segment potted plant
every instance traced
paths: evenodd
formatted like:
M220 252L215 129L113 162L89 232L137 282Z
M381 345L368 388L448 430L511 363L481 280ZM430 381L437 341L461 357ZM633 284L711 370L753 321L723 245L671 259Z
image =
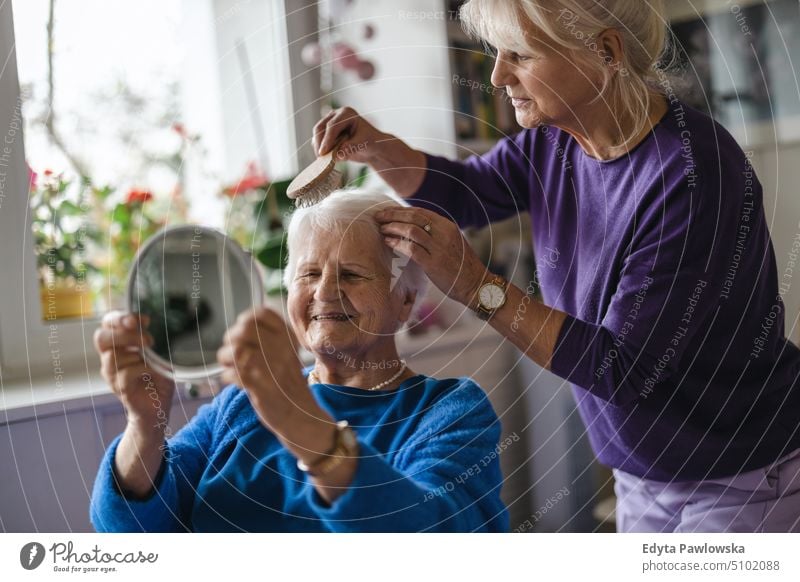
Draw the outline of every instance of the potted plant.
M100 241L100 234L95 225L84 219L84 203L80 194L76 197L69 194L70 183L61 176L46 169L41 180L31 170L30 175L30 208L43 317L48 320L92 315L94 304L92 291L86 277L97 269L87 259L87 244Z
M157 232L168 224L180 224L187 221L188 205L182 195L179 188L175 189L170 197L157 197L149 190L138 188L132 188L120 198L113 188L107 186L102 188L92 187L90 191L98 215L97 220L101 230L102 247L94 261L97 272L102 275L101 280L105 297L106 309L124 307L123 302L125 295L129 270L141 245Z
M285 195L291 180L286 180L271 182L255 163L250 162L246 172L237 182L222 189L221 194L228 200L225 224L225 232L265 266L266 279L264 283L268 295L280 295L283 289L282 285L281 274L286 258L286 236L284 219L292 210L294 203Z

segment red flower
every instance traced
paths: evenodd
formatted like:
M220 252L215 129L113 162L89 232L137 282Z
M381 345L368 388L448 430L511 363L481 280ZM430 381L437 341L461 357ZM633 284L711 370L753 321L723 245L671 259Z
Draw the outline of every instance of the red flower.
M53 171L50 169L46 169L42 172L45 177L49 177L53 175Z
M153 195L150 191L146 190L136 189L132 189L128 192L125 202L129 205L139 203L144 203L153 199Z
M255 162L249 162L247 171L243 177L236 183L223 189L223 193L228 196L233 197L248 191L262 187L269 183L268 177L260 170Z
M178 122L172 123L172 129L181 137L185 139L189 137L184 125Z

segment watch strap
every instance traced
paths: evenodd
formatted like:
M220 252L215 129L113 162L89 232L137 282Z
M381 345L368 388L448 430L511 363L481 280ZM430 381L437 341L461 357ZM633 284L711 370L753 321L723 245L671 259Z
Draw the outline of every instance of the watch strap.
M308 464L298 458L297 465L300 470L314 477L321 477L331 472L342 463L345 459L354 455L353 447L347 443L355 440L355 435L346 420L337 422L336 427L335 442L331 449L317 460L312 463Z

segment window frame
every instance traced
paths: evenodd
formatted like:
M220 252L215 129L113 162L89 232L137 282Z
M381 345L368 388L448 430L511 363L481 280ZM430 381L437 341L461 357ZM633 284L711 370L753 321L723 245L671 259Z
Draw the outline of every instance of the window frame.
M0 278L0 390L4 381L41 376L52 380L57 391L60 376L74 369L96 370L100 364L92 344L92 336L102 316L48 321L43 318L28 202L28 181L21 113L21 99L15 45L12 2L1 2L0 7L0 54L5 57L0 72L0 126L3 130L0 152L6 165L0 169L6 175L0 193L0 264L5 267L5 275ZM286 23L285 30L291 86L290 97L294 114L293 123L296 136L310 136L319 111L313 105L319 103L318 71L308 72L300 60L301 47L316 35L317 13L313 0L285 1L283 6ZM304 139L298 149L298 164L305 164L314 157L310 147ZM219 9L227 3L220 0L211 0L213 8ZM11 144L4 143L13 128L15 132Z
M16 57L12 5L10 1L0 4L0 53L6 58L0 76L0 126L6 130L2 139L4 148L16 117L19 127L9 147L6 187L0 208L0 262L5 268L5 276L0 278L0 297L4 298L0 306L0 368L4 380L50 371L57 374L68 362L73 364L87 356L84 347L88 328L94 328L99 318L53 321L45 321L42 314L28 200L28 183L23 130L21 120L21 99Z

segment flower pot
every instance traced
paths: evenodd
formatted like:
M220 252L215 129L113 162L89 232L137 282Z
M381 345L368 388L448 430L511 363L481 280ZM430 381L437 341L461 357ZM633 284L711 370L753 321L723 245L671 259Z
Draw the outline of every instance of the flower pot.
M43 320L49 320L83 317L91 317L94 313L92 292L86 285L80 286L58 282L54 283L43 284L40 289L40 295Z

